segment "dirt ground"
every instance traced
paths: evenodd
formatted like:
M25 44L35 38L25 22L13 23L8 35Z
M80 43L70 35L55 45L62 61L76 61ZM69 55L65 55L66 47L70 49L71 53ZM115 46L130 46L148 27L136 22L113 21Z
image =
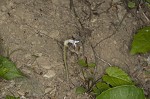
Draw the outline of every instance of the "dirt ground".
M0 0L0 54L6 56L7 56L7 49L10 53L14 51L10 56L10 58L24 74L29 77L26 79L19 79L8 81L0 79L0 99L4 99L5 96L14 94L15 96L19 96L25 99L91 99L89 95L86 94L82 95L78 95L74 92L76 87L82 84L82 83L79 77L80 73L79 67L77 64L77 55L73 53L77 53L79 57L87 57L87 61L94 62L97 64L97 72L96 70L97 78L101 76L109 65L118 66L120 67L128 73L136 83L138 86L144 89L146 95L149 95L150 91L150 75L146 73L146 70L150 70L150 60L147 62L148 56L150 59L150 54L142 55L135 55L133 56L129 53L133 36L138 28L144 25L148 24L143 17L143 21L134 16L126 10L123 3L118 0L73 0L73 4L70 0ZM68 39L73 39L81 41L76 46L81 48L77 50L72 49L67 51L67 61L69 68L69 77L70 81L69 84L66 80L63 58L63 42Z

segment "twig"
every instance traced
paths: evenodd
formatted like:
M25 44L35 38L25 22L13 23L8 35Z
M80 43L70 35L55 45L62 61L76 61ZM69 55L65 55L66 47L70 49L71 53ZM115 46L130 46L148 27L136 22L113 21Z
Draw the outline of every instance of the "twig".
M128 13L129 12L125 13L125 14L122 19L118 25L119 26L115 29L117 30L112 33L112 34L101 40L93 46L93 48L97 47L100 43L110 38L117 33L118 30L124 20Z
M111 64L107 62L103 59L97 56L95 56L103 62L109 65L109 66L113 66Z
M150 22L150 20L143 11L140 5L139 4L139 8L140 8L142 13L148 22Z
M94 72L94 77L96 74L98 61L96 56L96 52L92 44L91 45L91 46L94 56L96 66Z
M16 49L9 53L8 54L7 58L8 57L9 57L13 54L18 51L24 51L24 49L18 48L20 49Z
M101 40L93 46L93 48L97 47L100 43L110 38L117 33L115 32L117 31L113 32L112 34Z
M84 27L80 19L77 14L75 9L73 0L70 0L70 8L73 12L74 15L79 23L81 27L81 28L85 28Z

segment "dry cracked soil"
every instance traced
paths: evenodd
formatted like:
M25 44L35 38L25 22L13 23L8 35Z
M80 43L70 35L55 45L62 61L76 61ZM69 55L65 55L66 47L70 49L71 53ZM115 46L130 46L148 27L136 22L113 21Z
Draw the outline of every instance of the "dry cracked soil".
M23 98L21 99L92 99L88 94L78 95L74 92L76 87L82 84L81 73L77 61L78 57L86 57L89 62L95 62L97 66L96 75L100 77L104 72L107 67L111 65L118 66L127 72L131 77L135 81L139 87L143 88L146 95L149 95L150 91L150 75L145 73L145 71L150 69L150 65L148 60L150 56L149 54L143 55L130 55L130 51L132 39L137 29L146 24L145 19L141 20L129 13L122 2L119 0L0 0L0 54L5 56L9 53L13 53L9 57L24 74L27 75L27 79L22 79L22 78L9 81L0 79L0 99L4 99L6 95L12 95L18 96ZM70 82L67 82L66 79L63 57L63 42L69 39L74 39L80 41L75 49L71 47L67 52L67 63L69 67L69 78Z

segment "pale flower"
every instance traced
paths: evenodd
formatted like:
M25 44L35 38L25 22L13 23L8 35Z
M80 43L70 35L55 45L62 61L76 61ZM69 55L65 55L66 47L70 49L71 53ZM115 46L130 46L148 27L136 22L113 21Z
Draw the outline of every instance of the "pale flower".
M69 39L64 41L64 46L68 46L69 42L70 43L75 47L76 47L76 43L78 43L80 42L75 40Z

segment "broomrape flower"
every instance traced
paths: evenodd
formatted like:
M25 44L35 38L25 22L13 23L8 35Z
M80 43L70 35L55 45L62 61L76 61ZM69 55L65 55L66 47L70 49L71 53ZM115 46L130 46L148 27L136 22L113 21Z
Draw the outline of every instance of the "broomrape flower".
M67 48L69 43L70 43L75 47L76 47L76 43L78 43L80 42L75 40L69 39L64 41L64 46L67 46Z

